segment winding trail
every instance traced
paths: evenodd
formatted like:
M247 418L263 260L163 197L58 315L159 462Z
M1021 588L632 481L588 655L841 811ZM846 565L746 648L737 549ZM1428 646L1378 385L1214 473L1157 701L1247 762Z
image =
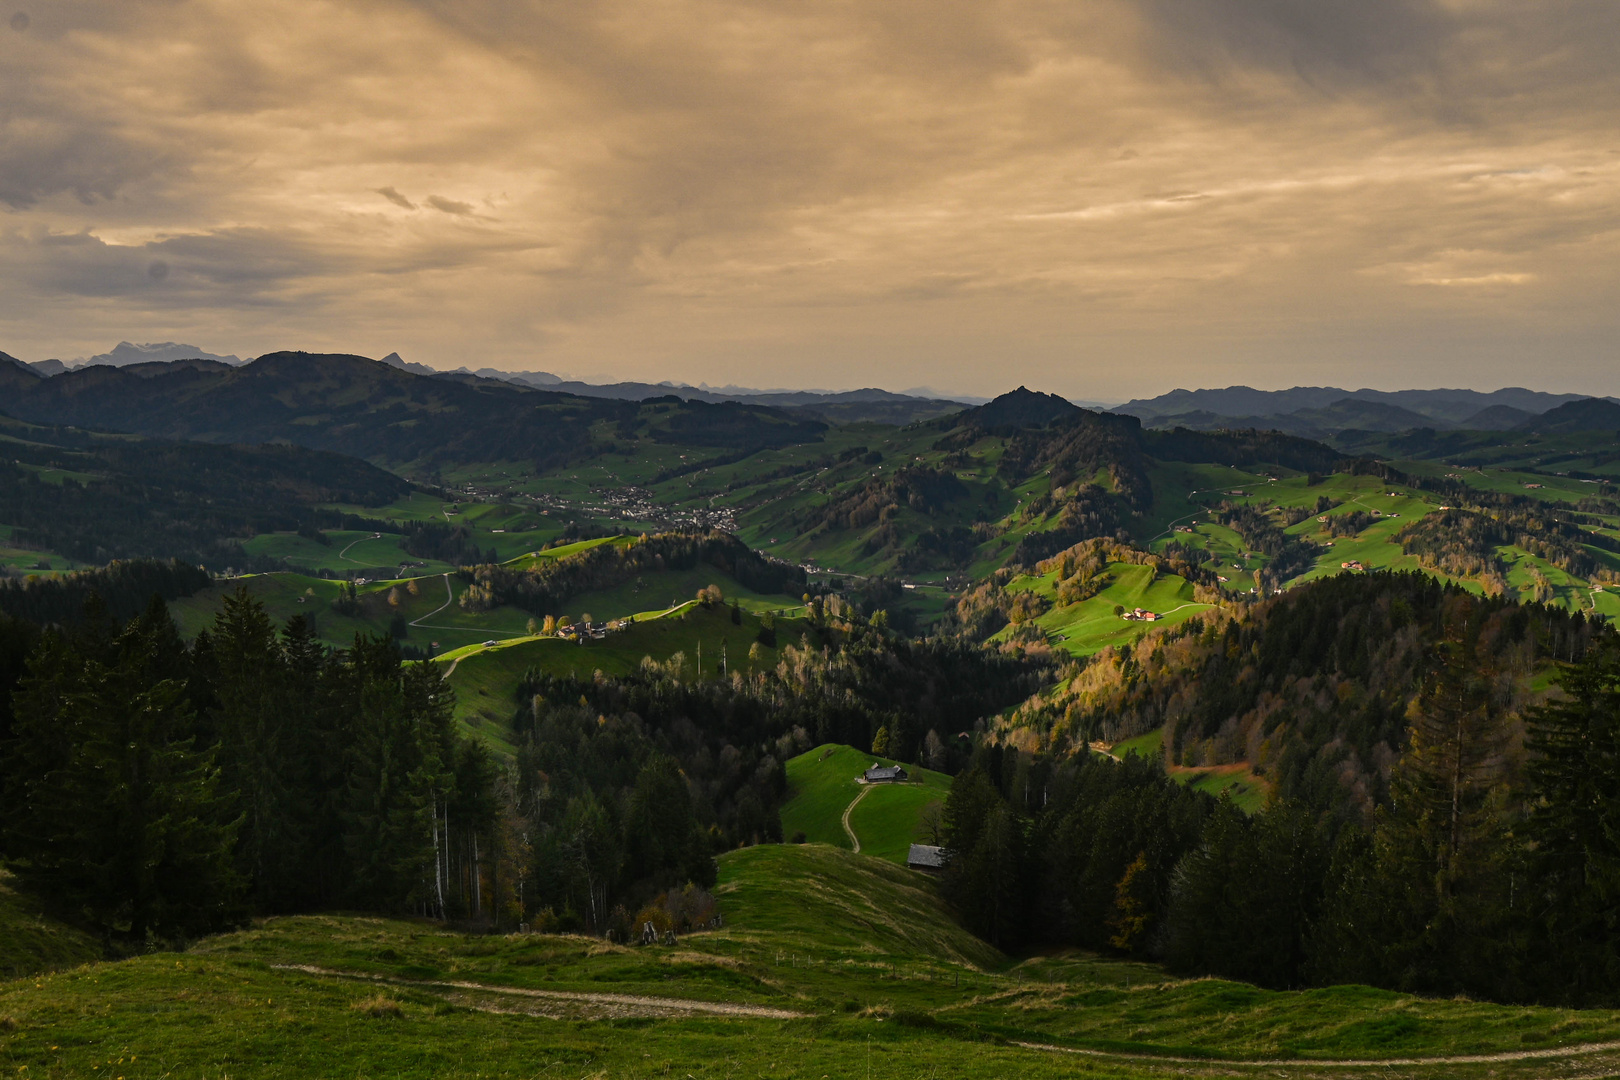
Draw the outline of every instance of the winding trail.
M360 565L370 565L362 561L350 558L346 553L357 544L371 540L380 539L381 533L374 533L369 536L356 539L345 546L338 554L338 558Z
M1198 1065L1217 1067L1359 1068L1420 1067L1447 1065L1502 1063L1572 1057L1620 1050L1620 1042L1595 1043L1564 1047L1482 1054L1405 1058L1363 1059L1229 1059L1178 1057L1076 1048L1014 1040L1013 1045L1033 1050L1089 1057L1163 1062L1167 1064Z
M270 969L356 982L411 987L440 993L456 1004L478 1011L566 1019L647 1017L666 1018L705 1016L751 1019L801 1019L813 1014L768 1006L645 995L517 988L454 980L416 980L380 974L336 970L301 964L274 964ZM1224 1070L1421 1068L1568 1059L1620 1051L1619 1041L1492 1053L1373 1059L1232 1059L1180 1056L1072 1047L1014 1039L1010 1045L1041 1053L1071 1055L1077 1057ZM489 999L505 999L498 1005Z
M446 601L439 607L409 623L410 626L425 626L425 620L431 618L447 608L453 603L454 599L453 589L450 582L450 574L447 572L441 576L446 587Z
M433 624L426 621L448 608L454 603L454 595L450 580L451 574L447 572L442 575L446 588L447 599L444 604L407 625L414 627L458 631L471 634L481 634L497 638L511 638L528 636L523 634L493 630L475 626L458 626L442 624Z
M841 819L843 828L852 841L852 854L860 854L861 846L859 839L851 827L850 818L852 812L856 806L872 789L872 785L864 785L861 790L844 811Z
M656 996L516 988L461 981L437 980L412 980L383 975L327 969L309 965L270 965L275 970L293 971L323 977L433 989L452 990L532 1001L538 1008L512 1008L484 1007L463 998L458 1002L480 1011L525 1013L531 1015L561 1016L567 1011L556 1006L586 1006L593 1012L617 1017L636 1016L668 1017L702 1015L770 1019L799 1019L809 1014L790 1010L731 1002L717 1002ZM554 1007L548 1011L542 1003L551 1003Z

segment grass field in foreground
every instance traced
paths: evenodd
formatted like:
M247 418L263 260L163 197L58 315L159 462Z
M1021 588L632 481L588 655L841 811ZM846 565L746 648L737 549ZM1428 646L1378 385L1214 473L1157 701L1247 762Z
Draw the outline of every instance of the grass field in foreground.
M824 843L847 849L852 845L842 825L842 813L863 790L868 791L851 813L851 825L862 844L861 854L904 863L911 842L920 842L919 824L926 807L941 802L951 786L950 776L906 764L911 782L901 785L874 785L868 790L856 780L873 762L889 765L900 763L840 744L827 744L788 760L789 800L781 810L784 833L789 838L802 831L809 842Z
M821 845L753 847L722 856L718 897L728 925L666 946L627 948L579 936L463 935L420 921L344 916L285 917L200 943L187 953L158 953L0 984L0 1060L8 1075L28 1077L387 1078L557 1077L828 1078L1273 1076L1362 1077L1374 1070L1335 1061L1381 1061L1378 1076L1507 1078L1611 1074L1620 1063L1616 1051L1559 1057L1555 1048L1620 1039L1620 1015L1424 998L1353 986L1284 993L1216 979L1178 980L1149 965L1066 951L1013 963L956 928L933 895L929 878ZM733 1015L672 1015L671 1007L605 993L730 1008ZM1401 1060L1453 1054L1514 1054L1514 1059L1409 1065ZM747 1015L761 1007L792 1012L794 1019ZM1077 1057L1019 1043L1087 1052Z

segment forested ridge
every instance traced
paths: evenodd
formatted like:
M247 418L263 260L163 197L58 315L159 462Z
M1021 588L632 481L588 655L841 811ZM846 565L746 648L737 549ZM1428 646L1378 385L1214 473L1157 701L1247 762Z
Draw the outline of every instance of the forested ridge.
M429 467L470 461L527 460L542 470L595 456L615 444L592 441L593 425L609 424L618 436L740 449L817 441L827 425L762 406L740 403L710 405L653 399L643 415L643 403L538 390L489 379L413 374L358 355L285 352L266 354L239 368L208 362L83 367L46 379L12 369L0 371L10 414L30 421L131 432L156 438L242 443L287 442L373 461L422 462Z
M12 544L54 551L93 565L136 558L175 558L214 569L276 569L280 563L247 555L242 542L269 531L297 531L319 536L318 529L343 528L354 519L323 506L332 503L379 507L413 490L405 480L361 460L289 445L231 446L112 437L71 429L45 429L12 424L0 429L11 436L0 443L0 520L13 527Z
M1280 987L1360 982L1417 992L1596 1005L1620 1001L1620 925L1607 898L1620 872L1620 772L1620 644L1611 628L1557 610L1476 597L1415 574L1345 576L1306 586L1218 624L1181 626L1067 672L1059 690L1015 710L996 745L984 745L954 785L945 814L945 842L955 853L943 887L973 928L1004 946L1071 944L1150 956L1191 974L1212 973ZM1085 738L1133 733L1162 725L1169 760L1203 764L1247 758L1272 779L1274 799L1254 816L1174 781L1159 762L1132 755L1122 762L1085 748ZM1558 669L1560 690L1546 699L1532 690L1529 675L1551 663Z
M1611 632L1602 623L1556 608L1477 596L1419 573L1375 573L1322 578L1243 609L1208 612L1168 630L1151 633L1132 647L1104 649L1087 664L1074 666L1051 692L1030 699L1002 722L1007 738L1027 748L1071 752L1092 741L1112 742L1158 729L1171 763L1204 766L1246 761L1273 781L1282 795L1326 808L1346 801L1368 811L1385 797L1389 768L1403 750L1407 718L1418 700L1450 617L1464 617L1476 627L1476 659L1495 671L1495 690L1514 719L1534 702L1533 677L1553 662L1582 656L1591 642Z
M460 600L463 607L477 611L509 603L539 615L558 614L568 598L590 590L614 587L642 574L670 570L687 570L706 565L721 570L749 589L766 594L804 595L806 573L798 566L758 553L731 535L713 530L659 533L595 546L563 558L535 560L532 565L516 566L491 562L462 568L459 575L470 584Z

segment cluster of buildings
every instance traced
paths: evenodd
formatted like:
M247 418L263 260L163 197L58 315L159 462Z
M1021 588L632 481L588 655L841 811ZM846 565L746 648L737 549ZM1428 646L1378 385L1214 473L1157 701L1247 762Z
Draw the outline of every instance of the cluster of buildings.
M1121 616L1124 619L1130 621L1140 621L1149 622L1156 621L1161 617L1158 613L1138 607L1132 610L1125 611Z

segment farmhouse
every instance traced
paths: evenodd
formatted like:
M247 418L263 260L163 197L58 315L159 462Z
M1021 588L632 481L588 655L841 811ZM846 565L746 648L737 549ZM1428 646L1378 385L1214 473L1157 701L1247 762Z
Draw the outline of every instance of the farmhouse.
M938 874L943 870L946 862L945 851L942 847L915 843L910 845L906 864L908 868L931 874Z
M902 765L884 766L874 763L863 775L862 779L867 783L904 782L908 775Z

